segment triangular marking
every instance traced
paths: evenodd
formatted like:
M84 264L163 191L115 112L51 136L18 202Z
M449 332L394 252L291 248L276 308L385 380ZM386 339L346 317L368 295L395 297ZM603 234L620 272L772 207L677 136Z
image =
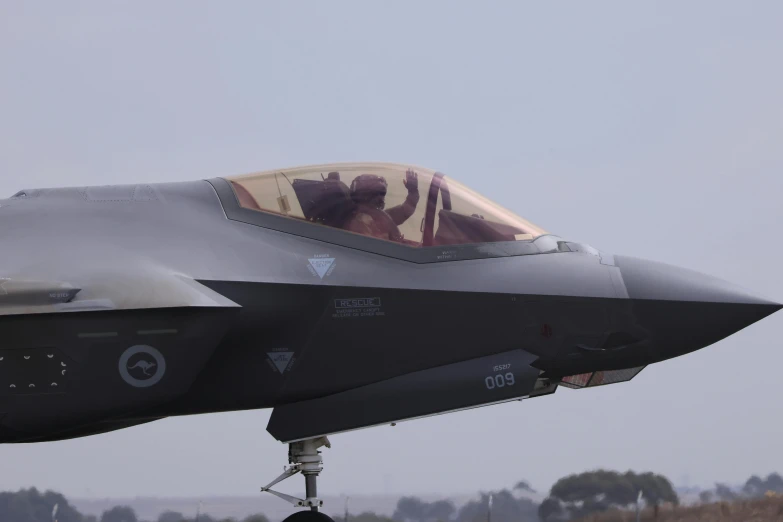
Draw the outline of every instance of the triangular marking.
M294 352L268 352L267 354L269 358L282 375L287 368L290 362Z
M309 262L311 266L315 271L320 278L323 279L327 272L334 262L336 260L333 258L310 258Z

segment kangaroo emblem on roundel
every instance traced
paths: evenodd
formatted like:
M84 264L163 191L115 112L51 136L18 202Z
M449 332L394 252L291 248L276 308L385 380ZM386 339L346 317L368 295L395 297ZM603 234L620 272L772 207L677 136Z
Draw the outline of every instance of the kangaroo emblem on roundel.
M157 366L154 362L152 363L142 359L137 362L132 366L129 366L128 369L130 371L135 369L139 369L147 376L153 376L148 371Z
M149 387L155 385L162 379L165 372L166 366L165 360L161 352L153 347L145 345L136 345L125 350L120 358L119 365L119 371L122 378L126 383L134 387L141 388Z

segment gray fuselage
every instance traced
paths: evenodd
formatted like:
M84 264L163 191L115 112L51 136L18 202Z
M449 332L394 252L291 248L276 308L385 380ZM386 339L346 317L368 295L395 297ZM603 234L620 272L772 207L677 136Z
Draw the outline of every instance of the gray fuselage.
M10 289L0 299L0 442L49 440L97 433L175 415L302 404L387 383L383 396L394 394L399 379L444 367L519 351L529 355L530 387L512 396L525 397L552 392L565 376L637 368L705 347L774 312L780 307L721 281L668 265L603 253L547 234L531 242L521 254L478 245L470 256L460 257L461 250L435 247L429 262L416 262L373 252L371 237L350 246L319 238L316 224L311 238L279 229L260 212L257 222L233 218L239 211L220 180L170 184L30 190L0 203L0 274ZM461 408L463 404L434 401L425 412L401 409L366 425ZM488 396L466 400L465 407L513 398ZM448 371L434 396L448 389ZM344 427L362 427L361 414ZM33 300L32 295L50 295L50 301Z

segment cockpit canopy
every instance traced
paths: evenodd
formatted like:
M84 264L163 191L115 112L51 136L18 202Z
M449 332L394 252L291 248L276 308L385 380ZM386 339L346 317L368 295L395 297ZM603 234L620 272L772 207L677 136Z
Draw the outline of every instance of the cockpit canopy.
M444 175L427 169L393 164L369 163L346 163L292 168L226 178L230 183L241 207L274 214L413 247L420 247L532 240L546 232Z

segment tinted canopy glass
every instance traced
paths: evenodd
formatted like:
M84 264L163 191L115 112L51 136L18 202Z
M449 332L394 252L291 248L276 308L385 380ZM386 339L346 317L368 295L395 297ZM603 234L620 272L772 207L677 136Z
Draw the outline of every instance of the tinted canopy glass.
M226 178L230 183L241 207L285 216L290 218L413 247L487 243L491 242L532 240L546 232L451 179L427 169L401 165L368 163L364 164L336 164L293 168Z

